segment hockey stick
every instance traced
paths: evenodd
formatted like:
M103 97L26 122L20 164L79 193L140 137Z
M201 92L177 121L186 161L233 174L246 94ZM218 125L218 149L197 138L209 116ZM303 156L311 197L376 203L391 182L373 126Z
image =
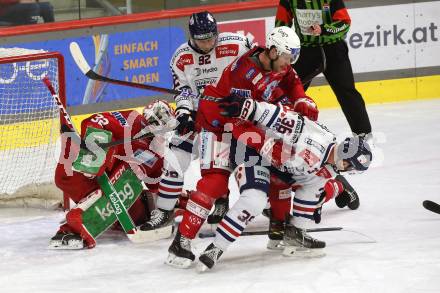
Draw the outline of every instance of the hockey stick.
M54 88L49 78L47 76L43 78L43 82L46 86L51 94L57 105L67 125L63 124L61 126L61 131L64 132L68 132L77 133L74 128L74 126L70 117L61 101ZM80 138L78 135L78 139L80 140Z
M176 95L182 93L176 90L149 85L131 82L115 79L107 77L100 75L92 70L90 66L86 60L79 46L76 42L70 42L70 51L73 58L77 65L80 69L84 75L93 80L101 81L110 83L120 85L138 88Z
M434 202L429 200L425 200L424 202L423 200L423 207L428 210L435 213L440 214L440 205Z
M55 90L51 82L47 76L43 78L44 85L45 84L55 101L67 124L68 125L62 124L61 126L61 130L63 133L67 132L75 134L74 138L79 144L81 148L88 149L86 142L82 140L75 129L72 121L70 117ZM165 133L174 129L174 127L166 127L160 129L156 131L150 131L145 128L131 138L125 138L117 140L107 143L97 143L97 146L101 148L107 148L127 143L138 140L155 136L157 134Z
M119 222L122 227L128 238L134 242L137 242L131 238L135 238L138 231L132 219L119 196L117 191L107 175L105 171L104 174L96 178L101 188L103 193L108 199Z
M125 86L137 88L171 94L176 95L183 93L177 90L155 86L125 81L104 76L101 75L92 70L92 69L86 60L79 46L76 42L71 42L69 48L72 56L75 62L83 74L89 78L95 80ZM326 59L325 54L321 46L322 62L319 67L302 81L303 85L309 82L316 76L324 71L326 67ZM200 96L199 99L214 101L218 100L218 98L206 96Z
M335 231L339 231L343 229L342 227L326 227L322 228L318 228L306 229L306 232L310 233L321 232ZM270 232L267 230L262 230L258 231L243 231L240 236L251 236L262 235L266 235ZM200 232L198 237L203 239L206 238L215 237L215 232L213 231L208 231L204 232Z

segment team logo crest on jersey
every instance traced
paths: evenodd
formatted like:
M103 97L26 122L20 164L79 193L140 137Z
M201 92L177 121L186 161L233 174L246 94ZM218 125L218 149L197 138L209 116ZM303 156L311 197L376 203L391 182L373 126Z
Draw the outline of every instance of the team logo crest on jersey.
M239 49L239 45L237 44L224 44L226 45L221 45L216 47L215 50L217 60L218 59L223 57L236 56L238 55Z
M240 64L240 62L241 58L237 58L231 65L229 65L231 69L231 72L235 70Z
M250 79L252 78L256 71L254 68L250 68L252 69L249 69L245 76L245 78L249 80Z
M231 93L232 95L236 95L240 97L247 98L251 98L251 90L239 89L235 88L231 88Z
M184 67L187 65L195 64L194 63L193 55L191 54L183 54L179 59L176 64L177 68L178 68L182 71L184 71Z
M318 156L316 156L310 149L306 149L297 154L311 167L315 166L320 160Z
M258 83L257 89L260 90L261 90L266 87L266 84L270 81L270 77L268 76L266 76L263 80L259 79L259 80L255 82Z
M263 76L261 72L252 80L252 84L255 85L261 80Z
M278 80L275 80L268 84L265 90L262 95L263 100L268 101L270 101L272 94L273 90L277 87L279 82Z

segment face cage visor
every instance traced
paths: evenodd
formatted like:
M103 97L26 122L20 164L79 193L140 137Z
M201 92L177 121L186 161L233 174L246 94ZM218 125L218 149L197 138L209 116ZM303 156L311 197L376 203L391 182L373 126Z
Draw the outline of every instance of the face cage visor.
M299 58L300 54L300 48L292 48L290 54L291 60L291 64L295 64Z

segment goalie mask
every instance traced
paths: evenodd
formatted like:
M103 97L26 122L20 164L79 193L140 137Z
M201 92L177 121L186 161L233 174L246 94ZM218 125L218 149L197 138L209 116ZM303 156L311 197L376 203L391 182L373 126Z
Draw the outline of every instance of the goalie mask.
M372 159L372 153L369 145L362 136L357 136L353 137L347 137L344 141L337 145L335 153L335 161L337 169L341 171L346 171L354 173L358 172L362 172L368 169L371 163Z
M146 106L143 110L143 115L147 122L150 127L158 128L167 127L173 127L176 123L175 115L174 111L169 104L169 103L163 100L155 100Z

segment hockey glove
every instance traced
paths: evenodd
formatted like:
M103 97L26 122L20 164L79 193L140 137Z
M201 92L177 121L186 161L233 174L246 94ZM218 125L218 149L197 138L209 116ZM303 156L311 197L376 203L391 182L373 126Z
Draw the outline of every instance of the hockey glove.
M198 98L197 96L191 93L189 89L184 88L181 93L175 97L176 104L176 108L175 113L178 124L176 127L176 130L179 135L184 135L190 132L193 132L195 128L195 124L192 116L193 104L193 100Z
M176 130L179 135L184 135L188 133L193 132L195 128L195 124L191 114L191 111L185 108L181 108L176 110L176 119L178 123L176 127Z
M317 120L319 111L318 110L316 105L312 99L306 96L304 97L299 99L295 101L293 108L294 111L304 116L309 118L310 120L315 121Z
M244 120L252 120L256 110L256 102L251 99L246 99L242 97L232 95L222 99L219 103L219 107L223 110L220 114L227 117L235 117L240 118Z
M342 183L337 180L333 179L329 179L325 184L318 203L314 213L313 216L316 224L320 223L321 219L321 213L323 204L333 198L338 196L344 189Z

